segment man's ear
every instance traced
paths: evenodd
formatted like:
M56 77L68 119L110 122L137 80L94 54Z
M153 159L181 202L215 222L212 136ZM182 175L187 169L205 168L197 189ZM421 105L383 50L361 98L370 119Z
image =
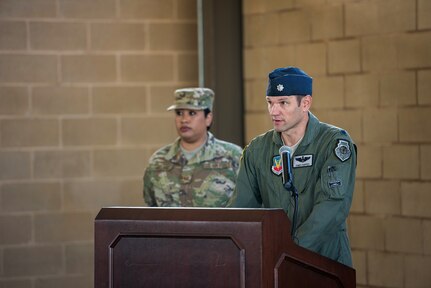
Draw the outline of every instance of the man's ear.
M311 95L307 95L303 97L301 104L302 107L304 112L306 111L308 112L310 110L312 102L312 97Z

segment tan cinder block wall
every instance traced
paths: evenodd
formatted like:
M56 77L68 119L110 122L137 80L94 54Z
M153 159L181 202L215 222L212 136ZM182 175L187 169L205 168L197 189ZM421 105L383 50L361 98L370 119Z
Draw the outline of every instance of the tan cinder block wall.
M174 140L176 136L172 114L164 109L173 101L173 92L176 88L198 85L196 0L0 0L0 287L44 288L55 287L93 287L93 220L100 207L114 205L144 205L142 197L142 177L150 155L156 149Z
M347 129L359 147L357 179L349 223L349 231L357 277L357 287L403 287L408 288L431 287L431 145L431 0L244 0L244 49L246 142L271 127L264 99L267 73L274 68L293 65L301 67L314 77L314 91L312 111L322 120Z
M171 103L173 89L197 84L196 1L190 0L0 0L0 287L44 288L49 287L93 287L93 219L101 207L111 205L143 205L141 194L141 178L151 152L175 138L172 115L164 110ZM431 94L431 0L244 0L244 72L246 141L271 128L264 98L267 72L278 66L296 65L310 73L315 79L313 111L321 120L346 128L358 144L359 154L357 179L349 224L358 287L430 287L431 283L431 146Z

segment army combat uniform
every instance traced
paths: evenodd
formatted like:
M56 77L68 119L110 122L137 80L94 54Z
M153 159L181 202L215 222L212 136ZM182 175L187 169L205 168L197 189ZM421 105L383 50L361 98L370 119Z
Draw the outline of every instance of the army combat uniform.
M346 228L346 220L351 204L355 180L356 158L356 147L345 130L321 122L309 111L309 120L304 137L292 156L292 165L294 184L299 194L299 211L294 240L299 245L325 256L347 265L352 265L350 248ZM280 165L279 149L283 144L280 133L272 130L253 139L244 151L232 206L239 207L256 207L283 208L291 220L293 219L294 205L293 197L283 186Z
M236 180L239 167L239 159L243 150L237 145L216 139L209 131L207 141L202 148L190 160L186 160L180 147L180 137L172 144L163 147L154 153L146 170L144 177L144 199L148 206L176 206L191 207L195 206L202 207L225 207L232 196Z

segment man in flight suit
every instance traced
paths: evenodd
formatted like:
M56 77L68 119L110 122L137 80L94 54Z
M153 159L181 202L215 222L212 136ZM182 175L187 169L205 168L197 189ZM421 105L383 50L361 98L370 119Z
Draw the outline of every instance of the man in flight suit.
M243 151L237 183L231 207L248 207L283 208L292 222L294 214L294 198L283 186L281 163L279 149L287 145L292 152L291 163L294 185L298 194L298 211L293 239L299 245L344 264L352 266L350 246L346 229L346 220L350 209L355 180L356 160L356 146L345 130L319 121L310 111L312 100L312 78L299 68L291 67L274 69L269 75L266 101L274 129L253 139Z

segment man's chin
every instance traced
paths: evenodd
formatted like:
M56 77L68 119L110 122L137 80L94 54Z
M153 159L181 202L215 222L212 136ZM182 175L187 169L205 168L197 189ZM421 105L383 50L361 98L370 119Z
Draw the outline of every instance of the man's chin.
M284 131L283 127L277 126L274 125L273 127L274 131L279 132L283 132Z

